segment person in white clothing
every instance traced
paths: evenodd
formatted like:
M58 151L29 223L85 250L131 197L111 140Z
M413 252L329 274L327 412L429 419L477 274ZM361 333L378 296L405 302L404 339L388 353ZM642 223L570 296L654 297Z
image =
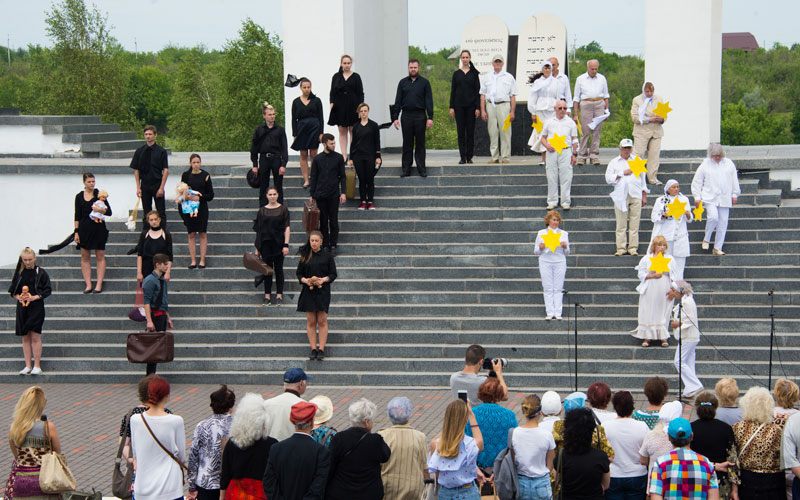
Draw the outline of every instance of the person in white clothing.
M628 163L634 143L628 138L620 140L619 147L620 154L609 162L605 175L606 182L614 187L610 197L614 203L616 226L615 232L616 250L614 255L621 256L627 253L634 256L638 255L639 235L639 229L642 206L646 204L648 189L646 185L645 174L634 175Z
M693 297L693 290L691 285L683 280L677 280L670 291L669 299L678 300L673 309L670 324L675 339L681 341L681 349L675 353L674 362L676 370L680 369L681 377L684 387L682 394L685 397L690 398L695 396L704 390L703 386L697 377L695 369L695 351L700 339L699 321L697 315L697 307Z
M647 180L652 184L660 185L662 183L657 178L660 161L660 151L664 119L653 112L656 107L663 100L658 96L654 94L654 85L650 82L644 82L641 94L633 98L630 112L633 125L634 149L636 155L647 160Z
M563 73L561 73L559 69L560 65L559 61L557 57L551 57L549 59L552 69L552 75L558 82L558 92L559 98L565 99L567 103L572 103L572 98L571 85L568 76ZM571 108L568 108L567 113L571 113Z
M656 199L651 215L651 219L654 224L651 240L657 236L661 235L667 240L673 259L673 274L676 280L683 279L686 260L690 253L689 235L686 223L694 220L689 199L681 193L679 182L671 178L664 186L664 195ZM669 214L668 207L676 199L685 204L686 210L677 221Z
M142 413L132 415L130 419L131 447L136 473L134 484L134 497L139 500L161 500L183 498L183 468L186 461L186 438L183 418L177 415L166 413L165 406L169 400L170 386L166 380L154 374L149 380L147 389L148 399L148 409Z
M701 164L696 171L691 184L692 194L696 207L702 202L705 211L706 227L701 249L708 250L710 245L711 235L716 232L712 255L721 256L726 254L722 250L727 229L729 213L741 192L734 163L725 157L723 147L717 143L710 143L708 150L708 156Z
M543 417L539 423L539 428L546 430L551 433L555 422L559 420L563 408L560 396L554 391L548 391L543 394L541 400Z
M545 320L553 319L562 320L563 288L566 270L566 255L570 254L568 233L560 229L561 217L557 211L551 210L543 217L547 228L540 230L537 234L534 246L534 252L539 258L539 267L543 290L546 313ZM544 237L551 231L559 235L559 244L554 251L546 246Z
M295 428L294 423L290 421L291 407L295 404L304 400L300 397L306 392L308 378L305 372L300 368L290 368L284 374L284 393L264 401L264 408L271 422L271 426L268 432L269 436L281 441L293 435Z
M603 423L607 438L615 453L614 461L610 465L611 482L609 488L605 493L606 499L613 500L619 500L627 498L644 498L647 482L647 467L641 464L639 452L644 440L650 429L644 422L631 418L634 410L634 399L629 391L617 391L612 398L612 404L617 417Z
M589 126L593 119L602 115L608 110L609 95L607 82L604 76L598 73L599 63L596 59L587 61L587 72L579 76L576 80L573 101L573 117L578 117L580 111L580 119L583 133L577 165L591 162L595 165L600 165L599 156L600 134L602 123L592 130Z
M638 310L638 328L632 332L634 338L642 339L642 347L649 347L651 340L661 341L661 347L669 347L667 325L669 318L673 299L668 298L668 293L671 288L672 279L672 257L667 254L668 246L666 239L662 236L657 236L652 241L647 255L643 256L636 268L640 282L636 289L640 294ZM660 253L663 258L669 259L667 264L668 272L656 272L650 270L652 259L656 258Z
M559 88L558 81L552 77L551 63L546 60L542 67L542 71L531 76L529 82L531 86L528 99L527 108L531 114L533 123L541 123L542 125L555 116L554 105L557 99L565 97L559 95ZM546 150L541 144L540 139L540 135L534 127L528 142L529 147L534 151L542 154L540 165L545 165L546 155Z
M504 59L502 55L498 54L492 58L493 71L481 76L480 97L481 119L487 122L488 132L490 140L490 150L492 158L489 163L509 163L511 152L511 127L504 131L504 124L507 117L513 122L515 118L516 100L516 82L514 77L503 69Z
M555 117L544 124L540 138L541 144L549 154L546 159L546 172L548 184L547 197L547 210L556 208L559 198L559 186L561 191L561 205L564 210L569 210L571 206L571 185L573 173L573 167L576 163L578 141L577 127L574 121L566 115L567 105L564 100L559 99L554 103ZM558 153L551 143L557 135L564 138L565 147Z
M550 481L550 474L553 470L556 445L552 433L540 427L540 422L542 418L542 405L539 397L533 394L526 397L520 406L527 422L512 430L511 444L514 450L514 459L519 481L519 491L516 499L523 500L536 500L549 497L552 493Z

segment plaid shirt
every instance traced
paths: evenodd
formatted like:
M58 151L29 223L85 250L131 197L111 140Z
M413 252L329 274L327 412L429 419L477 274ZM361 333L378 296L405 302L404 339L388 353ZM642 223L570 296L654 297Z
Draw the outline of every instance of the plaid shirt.
M707 499L709 490L718 488L718 481L713 466L707 458L694 452L687 448L677 448L664 455L658 457L650 474L649 487L650 494L659 495L666 499Z

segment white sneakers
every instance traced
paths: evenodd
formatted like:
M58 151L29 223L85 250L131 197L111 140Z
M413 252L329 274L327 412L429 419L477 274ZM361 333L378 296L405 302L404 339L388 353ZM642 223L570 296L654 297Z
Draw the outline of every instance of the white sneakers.
M21 375L39 375L43 373L41 368L37 367L32 368L26 367L19 371L20 376Z
M27 375L31 372L31 368L27 367L26 367L19 371L20 376L21 375Z
M708 250L710 247L710 242L703 240L701 246L702 249L704 250Z

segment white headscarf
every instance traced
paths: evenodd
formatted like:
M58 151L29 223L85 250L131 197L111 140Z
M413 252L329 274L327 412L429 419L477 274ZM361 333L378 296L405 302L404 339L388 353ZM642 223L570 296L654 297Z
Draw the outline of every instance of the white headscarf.
M659 412L659 420L663 425L665 434L667 431L668 425L673 419L681 417L683 413L683 404L679 401L673 401L663 405Z
M669 189L674 185L679 184L678 180L673 179L669 179L664 186L664 193L669 196Z

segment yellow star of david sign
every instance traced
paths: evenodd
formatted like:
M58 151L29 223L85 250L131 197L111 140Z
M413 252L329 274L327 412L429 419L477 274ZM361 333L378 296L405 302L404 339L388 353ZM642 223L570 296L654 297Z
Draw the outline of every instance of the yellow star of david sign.
M702 217L704 213L704 209L702 201L701 201L698 206L693 209L694 221L699 222L703 220Z
M509 114L504 120L502 129L503 131L507 131L511 126L511 115Z
M669 263L672 259L668 257L664 257L662 253L659 253L650 259L650 266L649 270L658 273L669 273Z
M666 120L668 114L673 110L669 105L669 101L665 102L659 102L653 110L653 114L654 114Z
M680 201L678 197L675 197L669 205L667 205L667 214L677 221L684 215L687 210L687 203Z
M541 117L535 115L536 117L536 121L532 121L531 127L538 133L542 133L541 132L543 128L543 123Z
M639 176L640 174L648 172L646 166L647 161L638 156L635 156L627 161L629 167L635 176Z
M548 232L542 236L543 241L546 247L555 253L557 249L560 245L560 240L561 238L560 233L555 232L551 229L548 229Z
M560 154L567 146L566 140L566 136L559 135L555 133L552 137L548 138L549 145L555 149L556 153Z

